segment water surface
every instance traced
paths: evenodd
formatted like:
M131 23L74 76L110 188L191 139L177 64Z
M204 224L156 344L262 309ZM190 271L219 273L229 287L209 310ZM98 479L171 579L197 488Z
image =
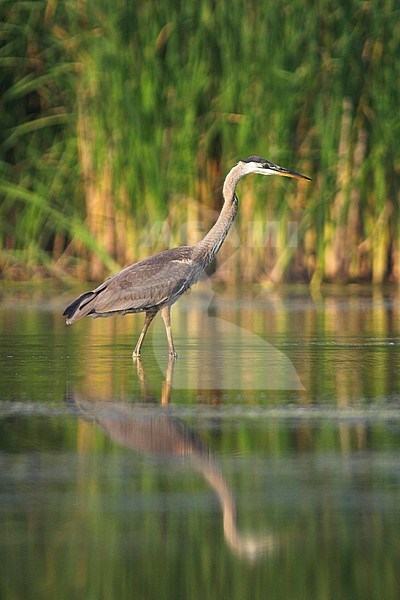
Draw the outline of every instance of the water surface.
M258 290L218 292L200 286L173 308L173 326L179 359L170 364L161 319L157 319L144 345L142 361L132 362L131 353L142 324L142 315L102 320L86 319L66 328L60 313L76 292L27 288L2 289L0 312L0 570L0 596L6 598L241 598L360 598L399 598L400 518L400 298L395 290L372 291L368 289L329 290L316 297L300 287L269 293Z

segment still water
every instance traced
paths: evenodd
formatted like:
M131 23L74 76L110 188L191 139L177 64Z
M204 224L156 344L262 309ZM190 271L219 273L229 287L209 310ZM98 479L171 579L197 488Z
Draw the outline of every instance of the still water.
M0 306L0 597L6 599L247 599L394 599L400 597L400 298L396 290L331 289L314 298L307 289L289 289L278 292L218 292L200 286L174 306L172 317L179 360L170 364L161 319L157 318L144 344L142 361L132 362L131 353L142 324L143 315L81 321L67 328L60 313L77 291L2 288Z

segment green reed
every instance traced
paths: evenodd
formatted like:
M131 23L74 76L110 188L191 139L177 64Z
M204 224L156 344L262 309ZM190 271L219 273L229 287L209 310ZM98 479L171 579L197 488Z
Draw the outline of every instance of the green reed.
M314 177L312 184L253 179L242 183L238 194L242 204L235 232L242 245L226 242L219 257L221 279L271 280L346 281L399 279L398 172L400 20L393 0L376 3L338 1L275 3L244 0L232 3L211 1L158 3L99 0L95 3L70 0L63 2L4 2L0 5L2 41L0 63L3 68L0 110L3 125L0 142L1 193L0 218L1 268L5 277L30 276L41 264L47 272L97 279L111 270L163 248L195 238L196 223L207 229L220 206L223 175L240 158L255 153Z

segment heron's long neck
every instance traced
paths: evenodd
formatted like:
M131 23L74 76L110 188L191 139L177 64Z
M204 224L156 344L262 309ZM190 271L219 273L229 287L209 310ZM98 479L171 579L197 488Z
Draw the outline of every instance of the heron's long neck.
M225 180L223 188L224 204L217 221L208 233L195 247L203 261L205 269L211 263L223 242L231 226L236 214L238 206L238 200L235 193L236 184L244 174L243 169L240 164L232 168Z

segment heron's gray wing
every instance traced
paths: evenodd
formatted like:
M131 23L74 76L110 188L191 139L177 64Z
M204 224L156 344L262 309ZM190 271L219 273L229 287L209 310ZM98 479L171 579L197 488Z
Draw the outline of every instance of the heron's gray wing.
M192 260L192 247L181 247L166 251L145 259L126 268L112 276L95 289L83 294L68 306L64 313L67 318L67 323L70 324L87 315L105 315L126 311L137 312L149 310L157 310L168 301L172 302L192 284L200 276L201 268Z
M116 311L132 310L137 311L155 308L172 299L183 292L191 274L191 262L176 258L159 264L155 261L142 261L129 267L110 279L107 285L103 285L93 301L92 307L97 313Z

